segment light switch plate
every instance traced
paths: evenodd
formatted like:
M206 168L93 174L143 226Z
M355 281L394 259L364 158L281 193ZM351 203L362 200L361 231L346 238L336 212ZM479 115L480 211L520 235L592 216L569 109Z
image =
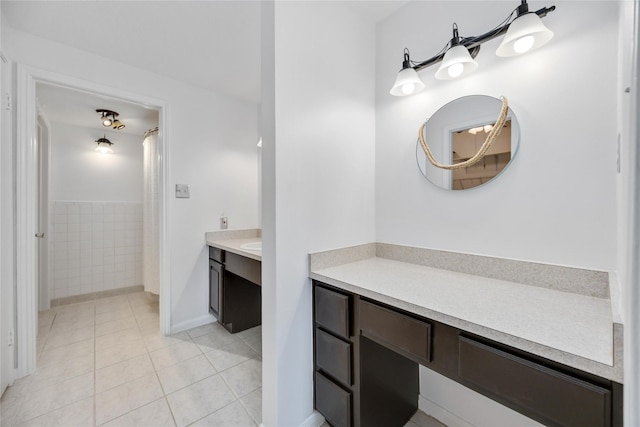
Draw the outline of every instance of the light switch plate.
M175 197L178 198L189 198L190 196L190 185L184 184L176 184L175 193Z

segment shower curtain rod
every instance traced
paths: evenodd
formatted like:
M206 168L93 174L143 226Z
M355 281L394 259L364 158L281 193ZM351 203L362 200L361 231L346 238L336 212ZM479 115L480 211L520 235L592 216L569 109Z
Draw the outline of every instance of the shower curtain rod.
M146 138L151 134L155 132L158 132L159 128L157 127L155 127L155 128L147 130L144 134L144 138Z

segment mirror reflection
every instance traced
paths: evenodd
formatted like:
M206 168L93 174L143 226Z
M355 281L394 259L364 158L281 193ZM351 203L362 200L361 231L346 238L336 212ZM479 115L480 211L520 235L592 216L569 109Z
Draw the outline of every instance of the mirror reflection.
M496 122L502 106L502 100L488 96L476 95L457 99L440 108L424 125L423 135L436 161L447 165L455 165L469 160L480 150ZM418 140L416 147L416 156L419 168L424 176L434 184L442 188L452 190L461 190L473 188L489 182L501 174L511 162L517 152L520 137L518 122L510 108L501 131L483 157L471 166L450 170L438 168L429 161Z

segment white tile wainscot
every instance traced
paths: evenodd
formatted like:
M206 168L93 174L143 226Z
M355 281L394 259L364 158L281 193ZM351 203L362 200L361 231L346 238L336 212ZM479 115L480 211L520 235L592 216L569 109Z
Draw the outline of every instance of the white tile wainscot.
M142 203L136 202L53 201L52 206L52 243L50 247L50 257L52 269L52 298L61 298L133 286L142 284Z

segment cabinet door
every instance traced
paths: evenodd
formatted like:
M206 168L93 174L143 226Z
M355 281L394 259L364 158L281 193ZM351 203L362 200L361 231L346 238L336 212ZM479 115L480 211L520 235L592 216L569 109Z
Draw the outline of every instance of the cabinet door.
M223 322L222 304L221 306L223 287L223 279L224 265L210 259L209 264L210 269L209 280L209 311L217 317L220 322Z

